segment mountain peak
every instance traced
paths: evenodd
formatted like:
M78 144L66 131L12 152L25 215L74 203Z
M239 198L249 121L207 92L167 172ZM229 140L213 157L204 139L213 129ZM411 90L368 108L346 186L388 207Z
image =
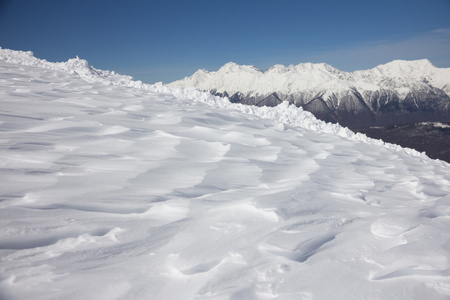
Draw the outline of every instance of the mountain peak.
M291 65L287 67L281 64L276 64L274 65L268 69L267 70L265 73L270 73L270 72L279 74L284 73L285 73L292 70L293 69L293 65Z
M235 73L243 71L246 72L257 73L261 73L262 71L256 67L251 65L240 65L233 62L228 62L220 68L217 72L218 73Z
M219 69L221 69L226 70L234 68L239 67L239 65L233 62L229 62L225 64Z
M406 60L395 60L391 62L378 66L374 68L384 73L389 76L395 76L393 77L402 76L406 76L419 73L429 72L437 68L427 59L423 59L419 60L414 60L410 61Z
M383 65L391 66L392 65L404 66L402 67L411 66L416 66L414 67L423 66L421 67L426 66L434 67L432 63L427 59L421 59L417 60L394 60Z
M328 73L332 73L343 72L325 63L313 63L309 62L307 63L301 63L297 65L293 65L285 66L281 64L278 64L274 65L268 69L265 73L276 73L281 74L290 72L309 71L322 71Z

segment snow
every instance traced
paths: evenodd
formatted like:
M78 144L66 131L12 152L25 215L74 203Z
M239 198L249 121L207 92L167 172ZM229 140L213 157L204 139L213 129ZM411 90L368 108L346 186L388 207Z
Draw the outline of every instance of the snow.
M252 66L241 66L234 63L228 63L214 73L203 70L181 80L175 81L169 85L177 87L196 87L202 90L215 90L222 93L226 91L230 95L239 92L249 96L266 95L276 92L283 95L299 94L310 94L314 95L325 92L324 99L328 98L333 93L338 93L356 88L360 93L385 89L394 89L403 99L411 89L416 89L428 84L443 90L450 95L450 68L435 68L430 61L425 60L409 61L398 60L367 70L362 70L351 72L344 72L324 63L302 63L295 66L291 65L287 67L282 65L275 65L264 72Z
M440 128L450 128L450 125L448 124L443 123L439 122L422 122L419 124L424 125L432 125L433 127Z
M276 65L265 72L252 66L244 65L238 65L231 62L226 64L216 72L210 72L203 70L181 80L171 83L170 86L181 87L196 87L202 90L210 90L214 89L220 92L226 91L231 95L238 92L245 94L258 95L263 95L275 92L288 94L320 89L331 88L338 91L348 89L349 84L341 79L332 72L336 72L342 77L344 73L326 64L315 64L307 63L287 67L280 65Z
M375 299L448 299L450 295L450 166L444 162L430 159L421 153L367 138L339 126L322 122L298 108L284 104L275 108L244 106L192 89L179 89L158 84L147 85L113 72L97 70L81 59L52 63L34 58L31 53L0 49L0 143L1 147L0 222L0 299Z

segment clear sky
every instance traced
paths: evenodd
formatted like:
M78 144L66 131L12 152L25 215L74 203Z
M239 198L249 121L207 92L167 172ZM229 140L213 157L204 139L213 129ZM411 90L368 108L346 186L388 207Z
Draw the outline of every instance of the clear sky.
M345 71L371 68L395 59L428 59L437 67L450 67L450 0L381 0L375 1L357 0L353 1L295 0L138 0L0 0L0 47L9 49L33 51L36 57L54 61L64 61L77 55L97 68L117 71L148 83L160 81L166 83L189 76L198 69L216 70L229 61L241 64L254 65L264 70L275 64L297 64L303 62L325 62Z

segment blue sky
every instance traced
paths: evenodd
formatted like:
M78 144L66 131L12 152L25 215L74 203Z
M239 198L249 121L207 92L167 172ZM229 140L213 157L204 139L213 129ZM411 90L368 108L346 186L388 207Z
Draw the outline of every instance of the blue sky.
M329 1L319 0L298 1L290 0L193 0L189 1L161 0L148 1L126 0L0 0L0 46L8 49L33 51L36 57L54 61L64 61L77 55L97 68L117 71L148 83L160 81L169 82L191 75L198 69L216 70L229 61L241 64L254 65L264 70L275 64L297 64L303 62L325 62L345 71L371 68L395 59L428 59L437 67L450 67L450 0Z

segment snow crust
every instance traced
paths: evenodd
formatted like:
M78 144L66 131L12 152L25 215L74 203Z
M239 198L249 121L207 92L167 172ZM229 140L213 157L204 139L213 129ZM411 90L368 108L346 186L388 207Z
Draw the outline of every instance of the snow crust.
M2 183L0 189L0 299L351 299L449 299L450 293L450 166L412 150L376 141L338 126L324 123L298 108L284 104L274 108L245 106L189 88L182 89L133 81L131 77L93 68L84 60L76 59L63 63L52 63L34 58L31 53L0 49L0 134Z
M404 98L410 90L419 88L424 85L429 84L443 90L450 95L450 68L436 68L429 60L408 61L398 60L371 69L352 72L345 72L323 63L304 63L289 66L275 65L264 72L252 66L242 66L232 63L228 63L214 73L203 70L195 73L191 76L170 84L171 86L184 87L190 86L205 90L216 90L222 93L226 91L231 95L238 92L252 96L270 94L275 92L287 95L302 93L311 93L315 94L326 91L325 98L332 93L337 93L351 89L356 89L360 92L384 89L394 89Z

